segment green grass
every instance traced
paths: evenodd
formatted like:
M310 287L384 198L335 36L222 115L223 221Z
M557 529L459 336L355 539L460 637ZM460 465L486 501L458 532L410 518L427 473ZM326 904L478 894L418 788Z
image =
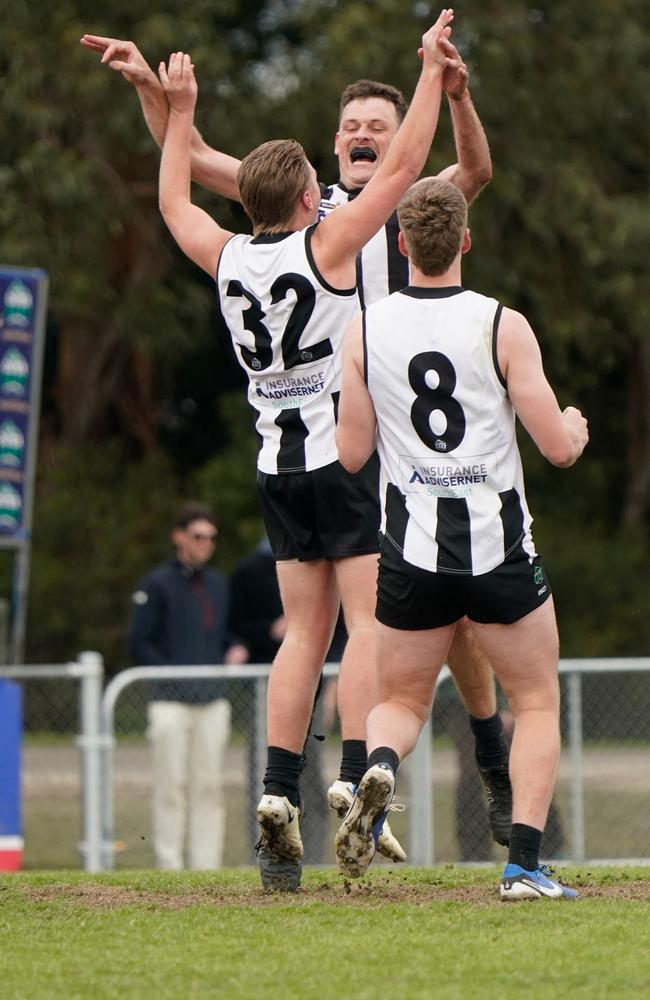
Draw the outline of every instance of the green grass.
M359 883L348 884L332 870L306 872L300 892L288 896L262 893L256 873L250 869L215 874L134 872L95 876L73 873L15 874L0 880L0 996L20 1000L56 1000L60 998L159 998L165 1000L206 997L276 1000L371 1000L382 994L393 1000L425 998L546 998L557 994L570 997L609 998L646 996L650 983L650 887L647 869L566 869L564 878L582 888L583 899L501 905L496 889L498 870L446 868L375 871Z

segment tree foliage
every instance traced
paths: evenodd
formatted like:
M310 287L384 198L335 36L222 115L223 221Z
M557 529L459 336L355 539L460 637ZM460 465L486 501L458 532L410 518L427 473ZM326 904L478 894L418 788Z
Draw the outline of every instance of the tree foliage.
M422 0L407 8L391 0L345 3L335 0L160 0L153 8L142 0L116 0L99 13L87 0L15 1L0 38L2 181L0 261L45 267L51 273L51 303L29 636L33 657L70 656L85 644L116 654L124 627L124 596L165 542L173 503L193 491L214 500L227 524L221 543L226 566L256 540L260 525L255 504L252 420L230 394L243 383L216 311L210 283L179 256L157 213L157 149L146 133L132 88L77 43L84 31L135 39L153 67L173 49L192 51L200 84L198 124L209 142L238 156L273 135L300 137L323 180L336 177L333 143L340 90L356 77L384 79L411 94L418 71L417 38L438 12ZM494 180L472 209L473 250L466 262L465 282L526 313L537 333L561 404L577 403L590 418L591 442L582 462L568 473L550 469L523 439L530 504L538 516L538 544L547 557L571 653L649 651L647 570L650 509L650 183L650 8L639 0L594 0L592 4L469 0L457 14L455 38L470 68L472 94L488 134L494 163ZM455 157L448 115L444 110L428 168L435 172ZM230 228L247 227L241 209L197 190L200 202Z

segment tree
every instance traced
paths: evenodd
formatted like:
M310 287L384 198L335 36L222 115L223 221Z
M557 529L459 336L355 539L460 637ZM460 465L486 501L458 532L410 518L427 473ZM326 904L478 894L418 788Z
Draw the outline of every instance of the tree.
M139 553L147 556L166 529L167 507L191 490L210 491L243 549L256 539L251 424L223 394L241 387L241 375L217 315L209 280L181 259L158 217L156 189L158 154L143 125L137 100L127 84L77 44L85 30L136 39L153 66L175 49L192 51L199 81L199 126L210 142L238 156L272 136L298 136L324 180L336 176L332 145L341 88L357 77L387 79L410 95L417 76L417 36L438 14L424 1L409 12L391 0L350 4L331 0L239 0L160 0L154 12L143 0L116 0L100 20L88 0L62 0L56 5L16 0L0 40L0 139L3 148L0 261L46 267L51 273L50 345L37 505L30 643L36 651L58 648L67 657L97 636L97 646L120 634L124 622L111 599L93 607L95 626L83 632L72 593L61 587L66 566L85 565L88 591L123 593ZM650 462L649 206L650 9L638 0L594 0L593 4L469 0L457 14L456 39L470 67L472 92L489 137L495 167L493 182L471 210L474 249L466 264L466 283L526 312L541 340L548 371L563 404L576 401L591 419L591 442L582 462L568 474L551 469L522 440L540 549L548 554L563 620L564 652L644 652L650 645L647 580ZM438 170L454 157L449 117L444 110L429 167ZM247 226L241 210L197 191L205 206L234 230ZM95 547L94 523L114 552L131 545L124 575ZM107 517L103 490L113 504L115 487L102 469L119 478L120 518ZM71 506L67 547L57 524L68 502ZM149 514L139 511L148 490L157 500ZM80 518L84 545L70 544Z

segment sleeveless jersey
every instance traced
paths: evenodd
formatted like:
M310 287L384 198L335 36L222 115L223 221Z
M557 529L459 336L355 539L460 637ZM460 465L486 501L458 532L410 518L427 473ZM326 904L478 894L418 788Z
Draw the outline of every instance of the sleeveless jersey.
M366 307L405 287L409 280L408 260L399 251L398 243L399 223L395 211L385 225L369 240L357 257L357 286L361 309ZM323 218L339 206L346 204L357 196L362 189L349 190L339 182L327 188L322 188L319 219Z
M257 236L235 235L223 248L216 276L219 304L240 363L249 377L248 399L257 412L256 428L262 440L257 468L270 474L311 471L338 460L335 438L336 410L340 388L341 348L344 332L359 306L355 288L342 291L332 288L319 273L310 250L314 226L299 232Z
M496 337L501 307L495 300L462 288L407 288L370 307L364 315L365 377L376 410L381 468L382 532L409 564L434 572L479 575L493 570L519 545L531 559L536 555L530 530L532 520L525 499L522 467L515 434L515 415L497 362Z

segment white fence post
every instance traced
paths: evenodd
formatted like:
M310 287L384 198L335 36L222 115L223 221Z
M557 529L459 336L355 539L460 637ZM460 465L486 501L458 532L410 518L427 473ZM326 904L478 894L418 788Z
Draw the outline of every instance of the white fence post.
M576 671L568 674L569 741L571 765L571 812L572 816L571 859L574 863L585 861L584 779L583 768L583 733L582 710L582 675Z
M268 681L266 677L258 677L255 681L254 728L253 738L255 742L253 759L254 763L254 772L251 779L253 787L261 794L267 759L267 736L266 711Z
M101 791L102 775L101 758L102 752L101 707L104 667L101 655L96 652L88 651L80 654L78 659L80 684L80 735L76 741L81 751L82 797L82 840L79 846L86 872L98 872L102 870L101 857Z
M410 793L409 814L409 862L414 865L424 867L432 865L434 853L432 762L433 758L432 722L430 716L423 727L414 750L409 758L409 789Z

